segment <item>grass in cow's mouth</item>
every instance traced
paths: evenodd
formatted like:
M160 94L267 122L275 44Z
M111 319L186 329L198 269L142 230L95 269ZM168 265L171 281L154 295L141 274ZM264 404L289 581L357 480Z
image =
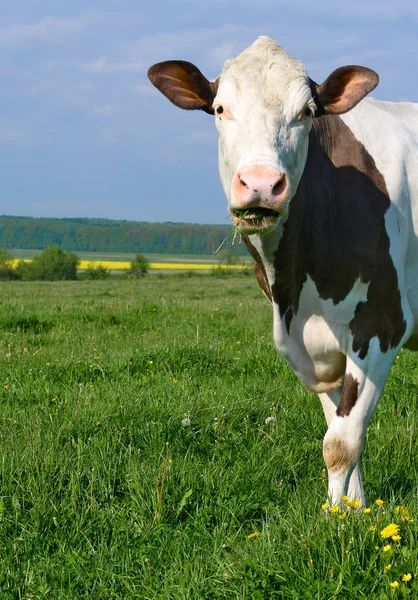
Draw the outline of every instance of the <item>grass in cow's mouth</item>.
M242 233L240 229L242 221L251 221L254 228L259 228L263 227L267 228L268 223L267 220L268 217L278 217L280 213L271 209L261 208L252 208L254 209L240 210L233 211L233 215L236 219L236 222L234 226L234 240L237 235Z
M279 212L271 209L263 208L252 208L254 209L238 210L233 211L233 215L239 219L239 223L245 219L250 219L257 222L269 216L277 217L279 214Z
M240 228L242 221L246 220L251 220L254 227L258 227L261 225L267 226L266 218L270 216L276 217L280 215L280 213L271 209L261 208L252 208L254 209L236 210L232 211L232 214L237 220L232 229L217 248L215 254L220 250L230 236L232 235L232 245L234 245L239 235L239 242L241 242L241 236L242 234Z
M227 236L223 239L221 243L215 251L216 255L222 247L230 236L233 236L231 245L234 245L236 239L238 235L240 236L239 243L241 242L241 235L236 224L231 229Z

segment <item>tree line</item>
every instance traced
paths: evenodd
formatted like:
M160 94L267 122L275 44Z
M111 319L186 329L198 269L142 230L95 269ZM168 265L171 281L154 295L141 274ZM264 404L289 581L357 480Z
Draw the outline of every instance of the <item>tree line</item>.
M78 256L74 253L70 251L64 251L56 245L51 245L44 250L31 261L27 262L23 260L19 261L16 266L14 260L6 250L0 248L0 280L45 281L54 281L84 279L107 279L110 275L110 271L102 265L93 266L92 264L81 274L76 273L80 261ZM142 254L136 254L127 271L127 277L141 277L147 274L149 266L148 260Z
M0 248L15 249L44 249L52 244L73 252L119 252L149 254L170 254L211 255L228 238L223 247L231 247L232 233L232 225L207 225L187 223L152 223L131 221L81 218L39 218L8 216L2 215L0 219ZM234 253L242 256L247 254L244 245L235 243L233 249Z

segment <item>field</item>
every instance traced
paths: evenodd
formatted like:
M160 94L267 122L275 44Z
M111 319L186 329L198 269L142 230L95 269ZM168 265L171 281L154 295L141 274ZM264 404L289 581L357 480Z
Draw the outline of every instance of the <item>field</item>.
M416 438L418 415L416 408L418 361L414 354L402 350L369 428L363 460L365 486L371 509L368 514L350 509L328 514L321 507L327 498L321 442L326 429L317 396L306 392L273 347L271 310L252 277L238 276L219 278L204 275L188 278L153 274L142 279L48 283L6 282L1 289L0 329L1 461L0 517L0 598L5 599L139 599L144 600L251 599L418 598L417 499L418 452ZM390 523L400 524L400 540L382 537L380 531Z
M217 255L175 255L147 254L146 258L149 260L151 270L170 271L209 271L215 269L240 270L245 270L252 266L253 262L249 257L239 257L239 264L228 264ZM131 262L135 256L134 254L124 253L112 253L78 252L76 253L80 260L78 267L80 270L84 270L92 266L96 268L99 264L111 271L123 271L129 269ZM9 253L14 259L14 266L16 266L20 260L30 261L42 251L32 250L14 250Z
M217 264L219 261L219 257L217 254L213 255L186 255L178 254L176 255L147 253L146 256L150 262L176 262L199 263L204 263ZM129 262L134 259L136 253L108 252L85 252L77 251L76 254L82 261L101 261ZM14 249L9 252L12 257L19 260L32 258L41 252L41 250L24 250ZM244 261L251 262L250 257L240 257L240 261Z

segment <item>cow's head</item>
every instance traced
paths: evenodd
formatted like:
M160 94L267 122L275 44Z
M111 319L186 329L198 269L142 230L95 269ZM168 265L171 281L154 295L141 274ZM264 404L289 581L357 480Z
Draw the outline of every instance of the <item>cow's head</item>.
M233 222L239 225L242 234L268 233L285 218L289 204L296 191L304 170L308 149L308 139L313 119L326 114L337 115L347 112L376 87L379 78L375 72L365 67L349 66L338 68L320 85L314 84L302 63L288 54L270 38L260 37L237 58L227 61L220 76L211 82L191 63L183 61L166 61L152 66L147 73L151 81L172 103L186 110L199 109L214 115L219 136L219 165L221 178Z

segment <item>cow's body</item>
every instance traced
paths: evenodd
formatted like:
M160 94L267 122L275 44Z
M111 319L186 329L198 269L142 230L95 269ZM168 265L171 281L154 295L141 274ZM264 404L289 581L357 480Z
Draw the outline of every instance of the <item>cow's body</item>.
M227 64L219 80L202 95L200 82L173 71L171 61L168 74L187 95L180 102L178 88L175 95L151 72L151 79L169 98L183 108L200 108L217 113L221 177L233 217L240 227L248 250L255 260L257 279L273 306L275 345L307 388L319 394L329 427L324 440L324 457L329 473L329 494L331 502L338 503L344 494L365 501L359 465L366 428L375 408L394 358L405 343L418 346L418 105L362 99L377 83L374 72L354 66L335 71L321 87L309 80L302 65L266 38L260 38L251 48ZM207 106L189 106L196 96L207 98Z

